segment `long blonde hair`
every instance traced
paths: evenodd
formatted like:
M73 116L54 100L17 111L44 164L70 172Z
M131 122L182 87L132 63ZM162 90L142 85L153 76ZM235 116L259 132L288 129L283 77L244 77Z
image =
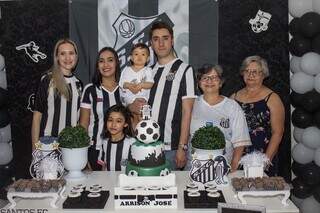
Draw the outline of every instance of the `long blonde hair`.
M55 94L59 94L65 97L69 101L71 97L70 90L66 82L62 71L61 71L57 56L58 56L58 50L60 46L61 45L67 43L71 44L74 47L76 55L76 63L78 59L78 52L76 44L71 40L66 38L62 39L61 39L56 43L53 54L53 66L50 68L49 73L51 73L51 80L50 87L53 87Z

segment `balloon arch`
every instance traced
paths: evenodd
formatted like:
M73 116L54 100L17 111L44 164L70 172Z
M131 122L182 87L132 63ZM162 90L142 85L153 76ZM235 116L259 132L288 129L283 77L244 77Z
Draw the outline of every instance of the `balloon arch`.
M13 153L11 141L11 137L10 116L8 110L8 96L7 85L5 65L5 61L4 57L0 53L0 198L5 195L3 188L7 185L12 181L11 179L13 175L12 166Z
M320 0L289 0L289 13L293 18L289 25L289 30L292 37L289 46L289 50L292 55L290 63L290 68L292 73L290 84L292 91L290 95L291 103L294 108L292 114L293 136L297 144L293 147L292 152L293 163L292 164L292 170L296 177L292 181L293 188L292 193L292 200L300 209L302 213L311 213L320 208Z

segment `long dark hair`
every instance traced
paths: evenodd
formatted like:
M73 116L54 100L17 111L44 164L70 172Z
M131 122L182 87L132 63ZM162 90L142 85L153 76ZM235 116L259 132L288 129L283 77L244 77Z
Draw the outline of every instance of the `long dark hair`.
M132 121L131 123L132 116L131 112L124 106L120 104L116 104L108 108L107 112L104 118L104 128L101 136L102 136L103 139L111 138L110 132L108 131L106 127L109 117L112 112L116 112L120 113L124 116L125 120L125 123L129 124L124 129L124 135L127 137L133 137L134 133L133 135Z
M117 52L113 49L115 48L109 47L103 47L98 53L96 60L95 72L92 79L92 83L97 87L100 87L102 82L102 77L98 67L100 56L103 52L107 51L111 52L114 56L116 61L116 69L115 74L116 82L118 82L120 77L120 71L121 73L120 67L120 63L119 58Z

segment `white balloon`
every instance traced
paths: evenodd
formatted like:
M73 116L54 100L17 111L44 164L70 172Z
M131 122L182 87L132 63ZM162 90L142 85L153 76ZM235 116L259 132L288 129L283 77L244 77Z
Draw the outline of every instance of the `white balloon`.
M309 197L303 200L303 202L301 204L300 209L302 213L314 213L319 211L320 207L320 203L315 200L316 199L312 196ZM319 210L316 210L317 209Z
M320 167L320 148L319 148L315 151L314 156L314 161L316 165Z
M313 11L319 13L320 15L320 0L313 0Z
M320 147L320 129L317 128L317 127L311 126L313 127L309 127L304 130L302 136L302 143L306 146L311 149L316 149Z
M11 141L11 127L9 123L6 127L0 128L0 143L4 142L6 143Z
M299 143L295 145L292 151L292 158L297 162L301 164L306 164L311 162L314 158L314 153L315 151L307 147L301 143Z
M4 58L0 53L0 72L4 70L5 66L5 62Z
M7 85L6 72L4 71L0 71L0 87L5 88L3 89L7 89Z
M318 75L316 74L320 73L320 55L317 53L313 52L309 52L305 54L301 57L301 66L302 71L310 75Z
M319 94L320 92L320 74L319 74L315 76L314 79L314 88Z
M303 72L297 72L292 75L290 81L290 85L292 89L293 90L298 93L301 94L303 94L307 92L312 90L314 87L314 77Z
M7 164L12 160L13 156L12 146L8 143L0 143L0 165L5 165Z
M294 17L300 17L304 14L308 12L309 12L313 11L312 6L313 8L312 1L313 0L289 0L289 13Z
M301 72L302 72L301 68L300 64L301 66L301 57L293 56L292 57L290 61L290 69L292 73Z
M302 136L304 129L296 127L294 127L293 132L293 136L296 142L299 143L302 141Z

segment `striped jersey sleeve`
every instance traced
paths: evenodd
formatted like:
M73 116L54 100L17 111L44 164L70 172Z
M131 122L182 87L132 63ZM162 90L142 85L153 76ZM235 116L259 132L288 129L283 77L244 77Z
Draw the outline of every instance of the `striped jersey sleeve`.
M50 77L47 73L46 75L42 76L40 82L40 83L37 90L35 98L34 110L42 113L46 112L46 111L48 107L47 102L48 94L48 90L50 82Z

